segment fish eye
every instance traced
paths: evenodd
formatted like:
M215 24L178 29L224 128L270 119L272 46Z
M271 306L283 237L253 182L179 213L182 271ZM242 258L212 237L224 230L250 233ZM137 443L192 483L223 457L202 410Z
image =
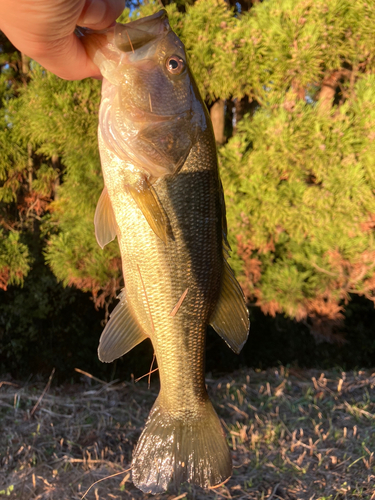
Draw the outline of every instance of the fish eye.
M174 75L178 75L182 73L185 68L185 62L181 57L174 55L167 58L166 63L166 67L169 73L173 74Z

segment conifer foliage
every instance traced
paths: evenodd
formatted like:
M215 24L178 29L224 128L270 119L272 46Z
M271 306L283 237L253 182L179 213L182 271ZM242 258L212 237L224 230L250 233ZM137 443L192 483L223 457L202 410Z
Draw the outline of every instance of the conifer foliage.
M195 3L181 2L166 5L172 26L184 42L200 90L209 107L218 100L225 100L229 122L232 136L219 151L222 178L225 189L234 267L248 298L270 314L283 313L298 320L308 319L315 333L332 336L352 293L362 295L375 302L375 40L373 33L375 10L371 2L363 0L268 0L230 5L222 0L199 0ZM0 46L0 287L5 289L10 284L20 284L33 265L32 240L42 240L46 263L63 284L92 291L99 305L114 296L121 283L121 264L116 241L101 251L95 240L93 222L95 206L103 186L96 140L97 114L100 97L100 83L96 81L68 82L58 79L21 55L2 36ZM161 4L145 3L138 9L123 12L122 21L159 10Z
M0 32L0 45L1 49L0 56L0 113L0 289L6 290L9 284L22 284L24 277L30 269L30 256L28 247L22 240L22 232L30 223L30 185L28 173L30 169L30 159L28 155L27 144L16 141L14 133L13 124L9 115L8 105L17 97L19 88L22 84L22 60L19 54Z

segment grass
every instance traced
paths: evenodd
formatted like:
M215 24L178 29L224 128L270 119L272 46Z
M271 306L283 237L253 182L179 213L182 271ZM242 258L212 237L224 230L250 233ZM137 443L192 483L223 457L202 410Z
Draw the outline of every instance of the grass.
M264 371L246 370L215 380L208 377L207 384L210 395L223 422L233 454L234 470L232 478L224 485L214 490L206 491L187 485L178 491L171 491L154 497L144 494L133 486L129 469L132 452L158 390L157 378L153 379L149 390L146 381L105 383L90 376L83 376L82 383L51 388L40 382L21 383L8 379L0 380L0 497L12 499L79 500L94 482L114 474L120 474L95 484L86 495L87 500L110 499L185 499L328 500L360 499L375 500L375 373L364 371L343 373L339 371L322 372L315 370L303 371L281 368Z

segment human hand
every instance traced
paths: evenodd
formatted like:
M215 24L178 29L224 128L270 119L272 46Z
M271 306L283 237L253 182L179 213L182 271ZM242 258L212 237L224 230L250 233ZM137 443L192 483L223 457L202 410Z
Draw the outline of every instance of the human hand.
M38 62L44 67L62 78L70 80L76 80L88 77L100 77L100 72L88 56L82 43L74 33L76 25L98 30L108 28L121 13L124 7L124 0L17 0L0 0L0 29L19 50Z

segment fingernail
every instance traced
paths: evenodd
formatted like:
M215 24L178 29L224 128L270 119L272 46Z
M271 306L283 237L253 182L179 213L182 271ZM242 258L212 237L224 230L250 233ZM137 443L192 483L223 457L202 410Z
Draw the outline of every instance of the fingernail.
M105 16L106 12L106 3L102 0L91 0L80 22L81 26L93 26L102 22Z

